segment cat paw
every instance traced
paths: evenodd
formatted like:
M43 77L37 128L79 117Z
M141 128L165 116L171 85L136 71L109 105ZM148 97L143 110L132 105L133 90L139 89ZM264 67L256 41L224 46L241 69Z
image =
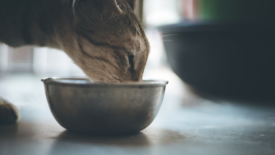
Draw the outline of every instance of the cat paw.
M8 102L0 98L0 125L5 124L11 124L16 123L19 118L19 115L18 110L15 106Z

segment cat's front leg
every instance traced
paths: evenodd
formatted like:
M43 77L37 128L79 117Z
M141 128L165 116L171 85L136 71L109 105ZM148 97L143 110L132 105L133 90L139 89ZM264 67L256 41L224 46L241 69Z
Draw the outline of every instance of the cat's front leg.
M11 124L16 123L19 117L18 109L12 104L0 98L0 125L5 124Z

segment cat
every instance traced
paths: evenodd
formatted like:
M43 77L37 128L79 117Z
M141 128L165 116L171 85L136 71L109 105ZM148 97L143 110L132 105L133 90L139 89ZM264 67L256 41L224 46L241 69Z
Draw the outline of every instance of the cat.
M90 78L96 81L114 83L118 83L130 81L140 81L146 64L150 48L142 24L133 12L134 0L0 0L0 41L12 47L17 47L26 45L43 46L60 49L64 51L84 72ZM16 108L11 104L0 98L0 124L9 123L15 123L18 119L18 113Z

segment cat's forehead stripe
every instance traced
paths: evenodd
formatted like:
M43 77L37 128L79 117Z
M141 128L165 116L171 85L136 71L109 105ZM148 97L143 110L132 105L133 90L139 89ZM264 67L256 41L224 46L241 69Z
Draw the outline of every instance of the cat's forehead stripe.
M85 51L81 42L78 42L78 45L81 52L85 55L89 57L93 60L99 60L99 61L107 63L114 67L114 68L118 70L120 69L109 60L107 58L101 57L92 56L90 55L86 52Z
M125 47L121 46L117 46L111 45L107 43L101 43L94 40L89 37L85 34L81 33L81 37L82 36L91 43L98 46L105 46L110 47L114 49L117 49L126 50Z

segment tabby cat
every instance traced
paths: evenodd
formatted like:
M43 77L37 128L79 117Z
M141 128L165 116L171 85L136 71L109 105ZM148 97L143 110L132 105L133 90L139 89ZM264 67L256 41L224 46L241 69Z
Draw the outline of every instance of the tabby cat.
M145 35L144 30L140 22L133 12L133 5L135 0L0 0L0 41L10 46L17 47L26 45L45 46L63 50L85 73L89 77L94 80L106 82L117 83L129 81L141 81L148 56L149 50L149 44ZM0 99L0 124L17 122L18 114L16 109L12 104Z

